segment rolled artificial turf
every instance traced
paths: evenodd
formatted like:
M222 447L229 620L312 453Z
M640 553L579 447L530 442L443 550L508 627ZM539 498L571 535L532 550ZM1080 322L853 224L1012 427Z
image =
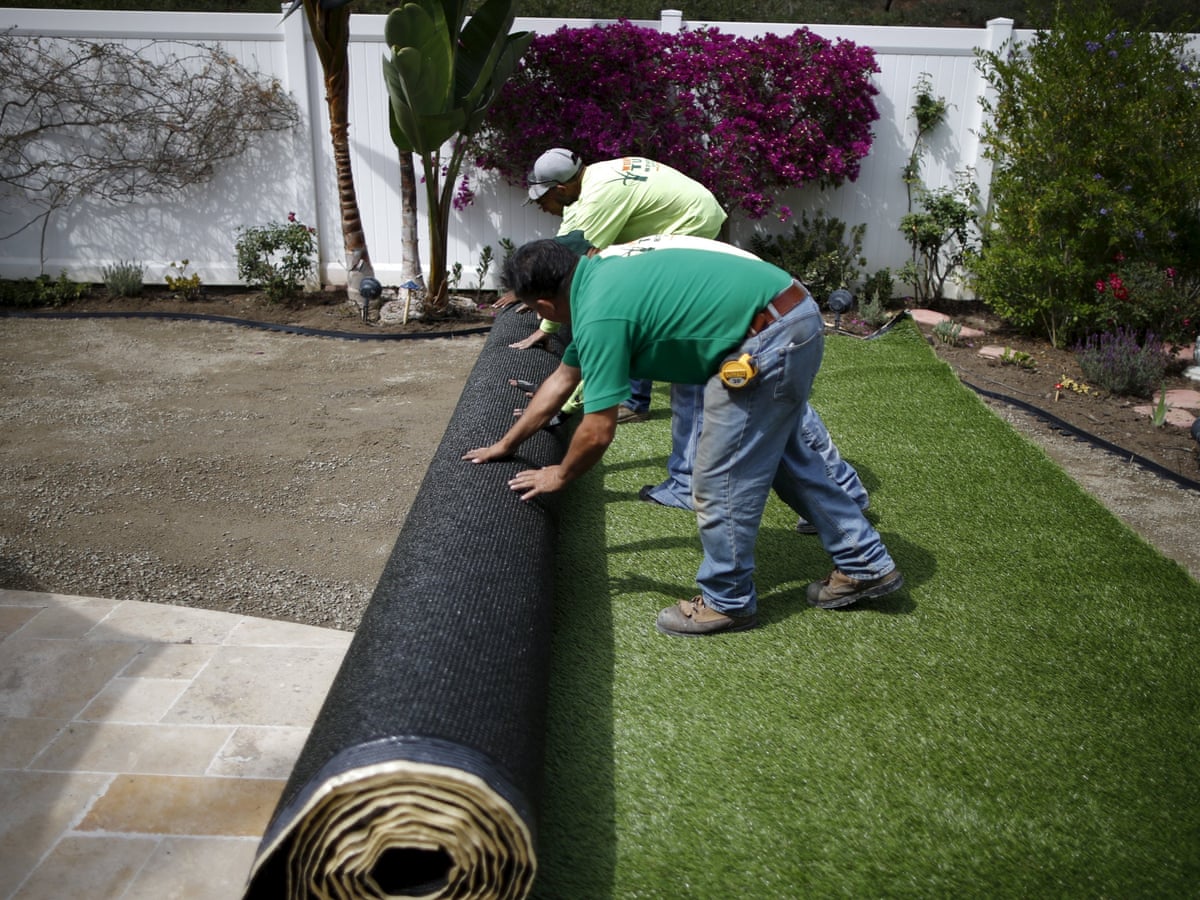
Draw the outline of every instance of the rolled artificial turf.
M658 386L650 422L623 426L600 466L571 487L564 503L557 565L545 788L534 896L545 898L1016 897L1191 897L1200 881L1200 677L1195 642L1200 629L1200 585L1134 534L958 382L909 321L871 342L832 335L813 401L872 494L870 515L906 577L905 590L840 611L817 610L804 603L804 586L832 569L816 538L794 533L795 514L772 497L758 544L759 629L699 640L665 637L653 627L657 610L693 594L700 549L693 515L638 501L638 487L662 479L670 426L665 386Z
M506 483L520 467L552 465L561 459L566 439L562 432L538 431L513 459L480 466L462 460L463 453L496 440L512 424L512 412L524 399L508 378L541 381L557 362L546 352L515 354L507 344L530 333L532 316L501 314L473 369L363 617L261 841L244 897L250 898L526 897L536 874L537 813L540 799L553 599L552 565L560 497L554 494L521 504Z

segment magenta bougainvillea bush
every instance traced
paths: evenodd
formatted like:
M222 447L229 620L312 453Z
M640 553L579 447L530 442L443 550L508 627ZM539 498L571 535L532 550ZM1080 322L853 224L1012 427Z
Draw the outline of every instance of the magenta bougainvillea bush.
M801 28L791 34L742 39L711 28L667 34L623 22L584 29L563 28L535 39L490 111L477 139L477 165L499 171L510 183L521 184L536 157L548 147L568 147L590 161L640 154L676 168L709 187L727 209L754 219L773 213L786 220L791 211L777 205L779 190L810 183L831 187L855 179L872 142L871 125L878 117L872 74L879 71L872 50L843 40L832 42Z

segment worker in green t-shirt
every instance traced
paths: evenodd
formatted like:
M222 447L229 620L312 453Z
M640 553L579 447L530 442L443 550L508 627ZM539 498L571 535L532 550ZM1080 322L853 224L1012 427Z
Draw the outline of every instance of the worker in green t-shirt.
M598 462L615 436L618 407L629 398L629 376L703 386L704 427L698 443L693 476L693 493L704 558L696 577L701 593L661 610L656 623L661 632L681 636L706 635L755 628L757 596L753 580L757 533L770 490L813 524L836 569L826 578L807 586L807 601L820 608L836 608L894 592L904 581L877 532L853 499L831 476L820 453L804 438L804 413L823 352L824 324L813 298L784 271L761 260L695 249L665 249L629 256L582 258L552 239L523 245L505 264L505 282L518 298L544 317L570 324L573 337L558 368L539 387L526 411L497 443L467 451L462 458L480 464L508 457L554 415L582 379L587 383L583 414L561 464L518 472L508 483L524 500L563 488Z

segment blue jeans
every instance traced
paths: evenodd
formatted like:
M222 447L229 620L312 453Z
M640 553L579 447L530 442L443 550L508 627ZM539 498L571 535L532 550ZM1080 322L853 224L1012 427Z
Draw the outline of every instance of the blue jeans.
M651 402L652 380L630 379L631 399L623 402L624 405L639 413L647 413L650 409Z
M690 510L694 508L692 494L692 477L697 447L703 423L704 385L673 385L671 391L672 423L672 441L667 463L667 479L648 492L651 498L665 506ZM830 477L851 496L861 510L869 507L869 496L856 471L840 454L820 416L811 405L806 404L801 425L804 439L823 458Z
M672 384L671 389L671 447L667 462L667 479L649 491L650 496L662 505L689 510L693 509L692 494L692 479L696 450L703 422L703 405L704 385Z
M715 375L706 382L703 401L705 422L697 447L693 492L704 558L696 578L707 606L730 615L747 615L757 612L757 595L753 580L756 540L766 502L772 487L786 504L814 525L823 546L840 572L855 579L876 579L892 571L896 565L854 498L831 477L823 457L806 439L804 411L823 355L823 323L816 303L808 299L755 336L747 338L728 358L750 352L759 368L758 375L743 390L727 389Z

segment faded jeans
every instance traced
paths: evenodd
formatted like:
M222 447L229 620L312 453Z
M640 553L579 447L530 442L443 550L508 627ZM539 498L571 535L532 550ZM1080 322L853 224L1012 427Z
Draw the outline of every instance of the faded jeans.
M697 446L702 428L704 385L671 385L672 422L671 447L667 462L667 478L648 492L651 498L665 506L693 510L692 477ZM869 496L857 472L840 454L820 416L810 404L805 404L802 425L804 440L823 457L829 476L850 495L862 510L869 507Z
M696 578L707 606L735 616L756 613L757 595L753 579L756 540L766 502L772 487L784 502L814 525L823 546L840 572L855 579L878 579L896 567L875 528L867 521L857 501L832 478L824 459L807 438L805 408L823 355L824 327L817 305L810 298L756 335L746 339L728 358L750 352L758 367L758 375L742 390L727 389L715 375L703 387L704 424L697 446L693 491L704 558Z

